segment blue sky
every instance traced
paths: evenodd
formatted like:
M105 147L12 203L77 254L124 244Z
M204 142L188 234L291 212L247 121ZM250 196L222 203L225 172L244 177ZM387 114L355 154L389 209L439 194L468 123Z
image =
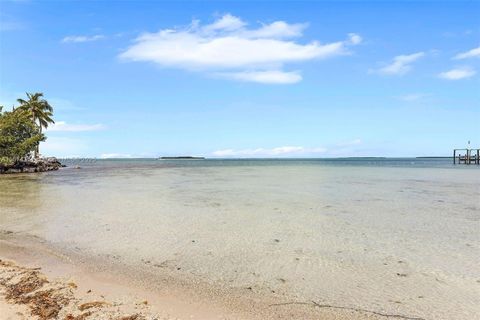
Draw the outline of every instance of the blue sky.
M475 133L480 116L480 2L398 2L378 1L374 2L268 1L261 2L233 1L190 2L130 1L0 1L0 103L10 108L26 92L43 92L55 109L56 124L47 131L48 141L41 146L42 153L62 157L150 157L164 155L202 155L210 157L309 157L450 155L452 147L464 147L469 139L473 146L480 146L480 134Z

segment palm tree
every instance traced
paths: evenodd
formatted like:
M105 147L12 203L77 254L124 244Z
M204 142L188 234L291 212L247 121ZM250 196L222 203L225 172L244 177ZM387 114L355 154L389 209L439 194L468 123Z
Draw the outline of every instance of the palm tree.
M53 113L53 109L51 105L43 98L43 93L36 93L32 94L30 93L26 93L28 100L21 99L17 99L17 101L20 105L18 109L25 111L31 114L32 120L39 128L40 134L43 128L47 128L50 123L54 123L54 120L52 119ZM38 144L34 153L35 158L37 158L39 154L39 146Z

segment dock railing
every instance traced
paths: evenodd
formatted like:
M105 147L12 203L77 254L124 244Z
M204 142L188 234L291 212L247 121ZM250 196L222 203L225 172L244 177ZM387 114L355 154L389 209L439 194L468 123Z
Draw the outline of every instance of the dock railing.
M454 149L453 152L453 164L469 164L467 165L473 164L480 165L480 149ZM464 154L461 153L464 152Z

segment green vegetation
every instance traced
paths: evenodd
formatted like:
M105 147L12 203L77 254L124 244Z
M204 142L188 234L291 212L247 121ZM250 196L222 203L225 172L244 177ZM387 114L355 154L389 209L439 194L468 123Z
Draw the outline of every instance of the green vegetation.
M42 133L42 128L47 128L50 123L54 123L52 118L53 114L53 109L50 105L43 97L43 93L36 93L34 94L26 93L28 100L20 99L16 99L20 105L18 109L22 110L29 114L34 124L38 125L40 133ZM37 158L39 153L39 144L38 142L36 148L34 151L35 158Z
M33 94L27 93L28 100L18 99L20 106L10 111L3 111L0 105L0 165L6 166L30 158L33 152L34 158L38 158L39 152L39 145L41 141L45 141L46 137L42 132L42 128L47 128L50 123L54 123L52 118L53 114L53 109L43 97L43 93L37 93Z

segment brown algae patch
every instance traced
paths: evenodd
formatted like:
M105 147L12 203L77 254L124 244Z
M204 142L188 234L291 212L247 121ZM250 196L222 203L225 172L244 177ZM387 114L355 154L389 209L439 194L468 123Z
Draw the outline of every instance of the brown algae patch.
M76 295L77 291L77 286L68 281L49 281L46 276L39 271L39 268L26 268L9 261L0 260L0 298L4 298L7 303L26 306L32 317L41 320L52 320L50 319L69 320L105 319L124 320L141 320L146 319L145 312L122 312L119 307L123 304L114 304L103 301L84 301Z
M73 292L65 285L56 284L51 284L38 270L20 267L10 262L0 260L0 285L5 289L5 299L10 303L23 304L28 306L32 315L37 316L40 320L56 319L59 313L73 298Z
M83 311L92 308L97 308L102 307L106 305L108 305L108 303L103 301L94 301L90 302L84 303L80 305L79 305L78 309L81 311Z

